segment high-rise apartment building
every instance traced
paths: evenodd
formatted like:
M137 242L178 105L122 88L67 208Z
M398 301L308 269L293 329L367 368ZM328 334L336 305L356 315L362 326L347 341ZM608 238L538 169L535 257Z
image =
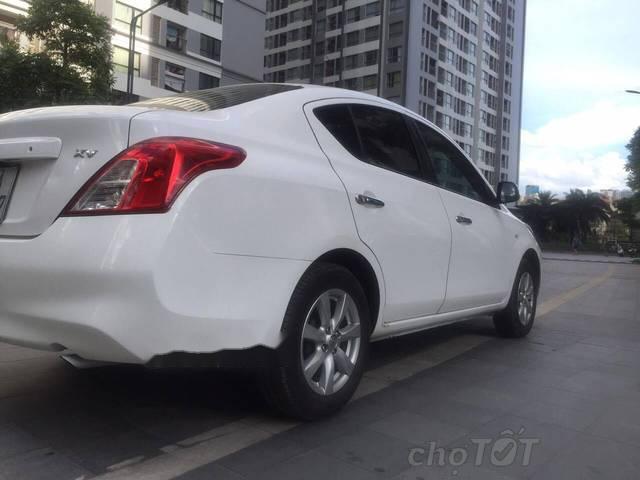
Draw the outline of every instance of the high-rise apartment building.
M500 180L518 181L526 0L268 0L264 60L266 81L312 83L343 87L375 94L403 105L435 123L449 133L474 160L487 179L495 185Z
M263 38L261 31L265 16L265 0L170 0L165 4L157 7L143 17L137 27L136 41L134 94L140 97L156 97L172 92L203 89L233 83L261 81L262 69L260 63ZM133 12L137 13L150 7L155 0L93 0L96 11L110 18L114 27L113 50L116 78L115 89L126 90L126 74L128 58L129 26ZM245 34L247 30L256 33L250 36Z
M136 51L134 59L134 94L141 98L155 97L188 90L195 90L229 84L262 81L263 73L265 0L169 0L166 4L158 6L141 18L136 28ZM145 10L155 4L157 0L83 0L93 6L97 12L110 19L113 29L113 59L115 67L115 90L126 91L126 74L128 62L129 26L133 15ZM14 35L13 23L18 16L26 14L30 2L21 0L1 0L0 5L0 28L6 29L6 35Z

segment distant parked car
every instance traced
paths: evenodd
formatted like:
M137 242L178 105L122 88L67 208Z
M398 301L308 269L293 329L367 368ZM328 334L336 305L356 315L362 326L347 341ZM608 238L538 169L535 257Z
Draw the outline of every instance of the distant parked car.
M97 361L166 366L171 365L260 366L267 395L275 406L296 417L313 418L333 412L349 400L363 375L370 342L491 313L499 334L511 337L525 336L533 326L540 280L540 250L529 229L503 206L520 196L514 183L500 183L497 195L461 149L439 129L399 105L357 92L321 87L255 83L182 94L119 107L91 106L45 108L9 113L0 118L0 337L7 342L58 352L78 367Z

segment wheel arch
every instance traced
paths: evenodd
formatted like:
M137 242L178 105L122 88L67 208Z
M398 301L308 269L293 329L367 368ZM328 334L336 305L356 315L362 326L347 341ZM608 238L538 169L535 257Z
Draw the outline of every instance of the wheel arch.
M332 263L343 267L350 271L360 283L366 296L371 317L371 332L375 330L379 318L382 298L381 292L382 282L378 280L378 275L370 261L363 255L355 250L348 248L339 248L327 252L323 254L310 264L300 278L303 278L307 271L319 263Z
M527 262L533 267L534 272L534 279L537 291L539 289L541 281L541 264L540 259L537 252L533 249L529 249L524 253L522 261Z

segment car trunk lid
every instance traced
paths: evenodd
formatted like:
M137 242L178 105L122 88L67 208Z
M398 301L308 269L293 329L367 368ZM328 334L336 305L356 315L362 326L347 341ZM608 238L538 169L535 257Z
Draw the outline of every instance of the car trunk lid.
M14 112L0 116L0 237L33 237L41 234L54 222L66 205L84 184L98 169L128 146L130 122L133 117L148 110L148 108L103 106L75 106L71 107L52 107Z

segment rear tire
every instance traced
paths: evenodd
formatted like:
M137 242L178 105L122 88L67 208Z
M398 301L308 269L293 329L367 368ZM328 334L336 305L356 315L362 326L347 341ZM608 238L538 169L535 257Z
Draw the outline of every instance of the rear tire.
M303 276L295 289L287 309L283 324L284 341L276 352L275 367L264 375L263 388L266 398L272 406L288 416L306 420L310 420L329 415L337 411L349 401L361 380L369 349L370 318L366 296L359 282L349 270L336 264L320 263L311 267Z
M534 323L537 308L538 286L536 279L535 271L530 262L523 260L518 270L511 294L508 306L502 311L494 315L494 325L499 335L509 338L520 338L526 336L532 328Z

